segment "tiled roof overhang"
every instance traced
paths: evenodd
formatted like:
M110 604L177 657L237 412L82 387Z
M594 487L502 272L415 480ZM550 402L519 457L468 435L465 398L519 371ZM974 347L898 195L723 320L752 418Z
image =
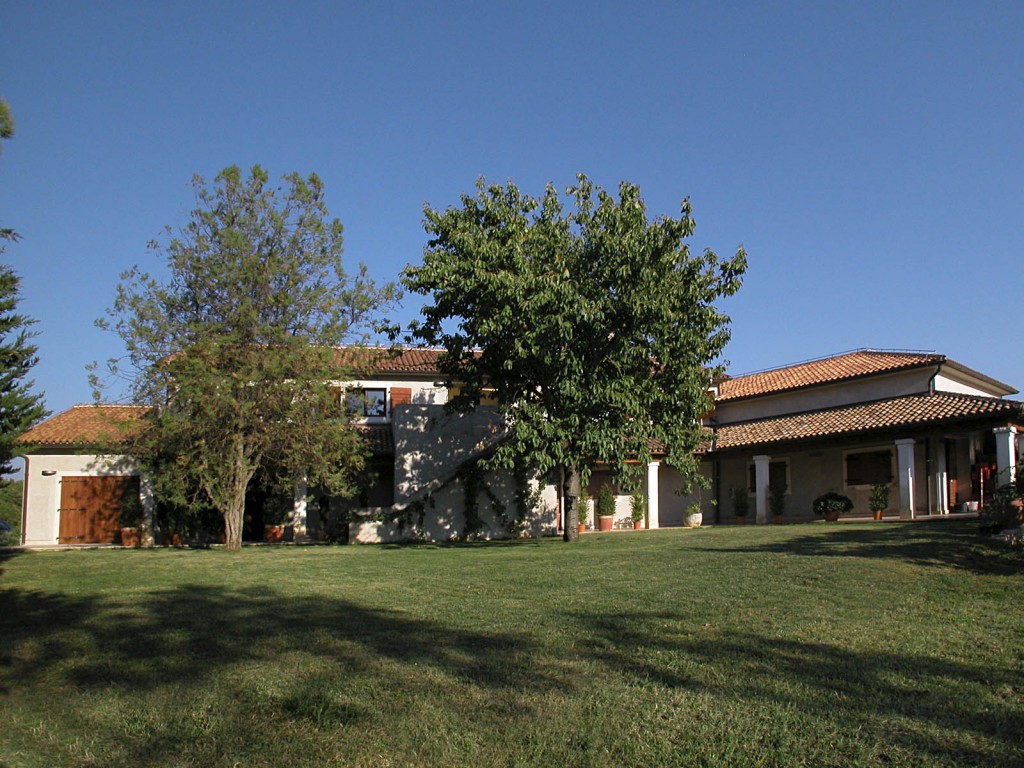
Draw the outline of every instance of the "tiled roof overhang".
M717 452L794 442L813 441L843 436L864 435L877 432L909 432L917 429L968 424L974 422L995 425L1004 424L1024 424L1024 403L1012 400L943 393L936 393L881 400L873 402L768 418L720 426L715 429L713 446Z
M395 351L388 348L338 347L333 351L338 366L355 369L356 374L369 375L389 374L396 375L422 375L435 376L440 375L437 362L442 350L421 348L407 348Z
M859 350L853 352L776 369L720 380L717 401L723 402L788 391L875 375L891 373L929 366L938 366L947 360L941 354Z
M373 456L393 456L395 452L394 440L392 430L390 425L376 425L372 426L368 426L356 427L362 435Z
M24 446L41 445L80 447L102 443L120 444L125 442L137 433L142 417L149 411L149 407L133 405L95 405L81 404L73 407L35 426L16 438L17 443Z

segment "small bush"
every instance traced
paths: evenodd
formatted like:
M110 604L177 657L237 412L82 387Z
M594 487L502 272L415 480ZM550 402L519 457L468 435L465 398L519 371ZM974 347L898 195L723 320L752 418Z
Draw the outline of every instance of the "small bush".
M645 519L647 511L647 499L645 495L641 494L634 494L631 498L631 518L633 522L641 522Z
M738 518L744 518L748 516L749 512L749 496L746 488L741 486L733 486L730 492L731 499L734 516Z
M874 512L887 510L889 503L890 486L886 483L879 483L872 487L869 498L869 507Z
M853 508L853 502L846 496L831 491L816 498L813 502L813 510L816 515L823 516L831 512L839 514L850 512Z
M770 483L768 490L768 502L771 513L775 516L782 516L785 511L787 485L783 482Z
M615 497L609 485L603 484L600 488L597 496L596 505L596 513L598 517L609 516L613 516L615 512Z

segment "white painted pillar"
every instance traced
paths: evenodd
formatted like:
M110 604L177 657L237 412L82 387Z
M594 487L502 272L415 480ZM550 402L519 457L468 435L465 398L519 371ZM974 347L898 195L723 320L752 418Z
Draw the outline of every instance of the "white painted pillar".
M914 454L915 440L909 439L896 440L898 464L898 480L900 504L900 518L913 519L915 515L915 458Z
M768 498L770 455L758 455L753 457L755 468L755 500L756 524L766 524L768 520Z
M659 478L660 462L653 461L648 464L647 471L647 491L648 525L648 529L657 529L660 525L660 511L659 506L660 484Z
M308 491L306 479L304 477L296 481L294 488L293 499L293 508L291 519L293 530L293 537L297 538L306 534L307 526L307 499Z
M935 494L936 513L949 514L948 483L948 478L946 460L946 444L944 440L936 440L934 451L934 474L933 478Z
M997 466L997 487L1015 483L1017 475L1017 460L1016 439L1017 431L1014 426L995 428L993 431L995 435Z
M154 546L154 517L156 509L155 497L151 478L143 473L140 477L139 490L139 499L142 510L143 534L142 545L146 547Z

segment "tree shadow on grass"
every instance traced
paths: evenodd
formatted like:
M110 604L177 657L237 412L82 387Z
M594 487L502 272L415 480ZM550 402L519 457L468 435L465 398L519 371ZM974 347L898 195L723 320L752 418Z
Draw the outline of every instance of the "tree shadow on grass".
M977 523L973 521L944 521L921 524L903 524L815 526L813 532L767 542L742 546L702 547L703 551L757 553L778 553L803 556L847 557L896 559L921 565L954 567L981 575L1018 575L1024 568L1024 553L995 545L980 535Z
M237 716L282 732L328 729L354 725L372 717L379 728L389 691L440 707L456 689L464 698L498 702L494 706L520 706L538 691L572 688L572 681L543 673L532 662L536 648L524 634L463 630L454 622L425 619L398 611L373 609L339 598L283 595L271 589L230 590L203 585L140 593L137 601L0 589L0 696L7 698L16 692L51 698L54 714L70 700L107 693L121 702L181 697L185 709L214 689L219 705L251 706L254 713ZM181 723L123 745L118 764L161 764L182 749ZM108 742L116 742L124 726L114 715L91 715L98 731L109 727ZM258 693L263 668L274 692L269 701ZM357 686L385 693L375 700ZM230 730L230 720L218 726Z
M1021 705L1019 660L1008 658L1005 665L948 660L924 652L916 654L850 650L823 642L804 642L746 632L725 632L712 627L694 627L691 617L673 613L590 614L578 617L594 636L595 655L607 668L643 682L710 695L719 700L736 700L760 707L793 708L811 720L846 728L859 735L955 765L1024 765L1024 709Z

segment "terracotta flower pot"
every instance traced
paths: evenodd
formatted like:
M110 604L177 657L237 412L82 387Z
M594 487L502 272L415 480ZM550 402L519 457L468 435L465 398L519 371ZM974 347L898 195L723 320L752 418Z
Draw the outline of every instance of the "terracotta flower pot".
M138 529L134 527L121 527L121 542L123 547L136 548L140 546L140 534Z
M735 524L740 525L745 525L746 523L746 518L745 516L735 517Z
M284 536L285 526L283 525L265 525L265 540L270 543L278 543L282 541Z
M634 530L640 530L642 529L643 521L633 521L633 526Z
M586 531L586 524L584 523L580 523L578 527L579 533L582 533Z
M834 522L838 521L839 517L839 512L834 510L825 512L823 516L825 521L830 522Z
M613 530L614 518L613 516L598 516L599 530L604 532Z
M873 519L876 521L881 521L883 518L883 510L873 510Z

